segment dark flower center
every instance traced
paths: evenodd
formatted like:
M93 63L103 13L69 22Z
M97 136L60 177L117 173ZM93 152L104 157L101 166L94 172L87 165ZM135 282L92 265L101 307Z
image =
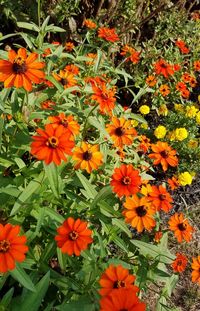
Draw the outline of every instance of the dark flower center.
M164 63L160 64L160 66L164 69L168 68L166 67L168 66Z
M67 84L68 83L67 79L62 78L60 81L63 86Z
M77 232L75 231L73 231L69 233L69 239L73 241L77 240L78 236L79 236Z
M182 264L182 260L178 260L177 263L178 266L181 266Z
M68 122L66 118L63 118L61 122L64 127L68 127Z
M185 231L187 227L187 225L183 223L179 223L181 224L178 224L178 229L181 231Z
M166 197L164 194L160 194L159 197L160 200L163 201L167 198Z
M125 185L130 185L131 183L131 178L129 176L125 176L122 180L122 184Z
M164 150L160 152L160 154L163 158L167 158L168 156L168 151Z
M85 151L83 154L83 160L87 161L91 160L92 156L92 153L88 151Z
M23 58L19 57L17 57L14 61L12 68L15 74L21 74L26 72L27 71L27 67L25 62Z
M142 217L146 215L147 214L147 210L146 210L145 206L139 206L136 208L136 212L139 217Z
M115 129L115 133L117 137L118 135L120 137L124 135L124 131L122 127L119 127Z
M2 240L1 242L0 240L0 253L6 253L10 248L10 242L6 240Z
M121 309L118 311L128 311L128 309Z
M117 289L121 287L121 288L125 288L126 287L126 283L125 282L121 280L118 280L114 282L113 287L115 289Z
M53 136L51 137L49 137L47 142L47 146L48 146L52 148L56 148L57 147L59 142L57 137Z

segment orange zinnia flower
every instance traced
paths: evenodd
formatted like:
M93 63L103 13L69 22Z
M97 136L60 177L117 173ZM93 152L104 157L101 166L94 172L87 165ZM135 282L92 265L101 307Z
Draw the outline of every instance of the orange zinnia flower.
M97 58L97 54L95 53L89 53L85 56L92 59L91 61L87 61L86 64L87 65L93 65L95 62Z
M81 147L75 147L73 153L73 161L74 159L76 163L75 165L75 169L79 169L85 170L89 173L90 173L94 170L99 169L97 168L103 164L103 156L101 152L99 150L99 146L97 145L91 145L85 142L81 142Z
M161 59L155 63L154 66L155 71L157 75L162 75L166 78L167 78L172 75L174 74L174 69L172 65L168 64L165 60Z
M61 248L61 252L65 254L66 252L71 257L74 253L76 256L80 256L81 251L82 251L88 248L88 244L90 244L94 241L91 237L92 233L92 231L88 229L87 228L88 223L79 219L75 220L74 218L70 217L68 217L59 228L57 228L58 235L55 236L55 240L57 241L57 247Z
M155 213L155 209L151 207L151 203L149 203L149 200L145 197L139 198L136 194L131 197L127 197L124 206L123 214L125 218L125 222L129 223L134 228L140 233L141 232L145 229L149 231L151 231L153 227L155 227L156 223L153 217Z
M195 71L200 71L200 60L196 60L198 61L194 61L194 67Z
M134 169L132 165L131 164L127 165L123 164L118 168L115 168L112 177L111 176L112 179L110 183L113 188L113 192L114 192L120 197L124 196L122 195L128 196L137 193L141 184L141 178L139 175L139 171Z
M153 75L151 75L147 77L146 80L146 84L152 87L156 85L157 81L156 77Z
M177 40L175 43L175 44L183 54L188 54L190 50L189 51L189 47L188 49L184 41L180 40Z
M97 26L97 24L91 20L89 19L85 19L83 23L83 25L90 29L95 29Z
M92 85L92 87L94 94L90 97L94 100L98 102L100 110L103 112L107 112L110 113L113 109L115 106L116 98L114 97L115 95L115 87L108 89L105 83L102 83L98 85Z
M71 52L74 48L75 47L73 43L74 42L67 42L66 41L65 46L66 51L67 51Z
M66 65L64 69L64 70L69 72L75 75L78 75L80 70L79 69L76 65L72 64L68 64L70 65Z
M27 52L25 48L20 48L17 53L13 49L8 52L8 60L0 60L0 82L4 82L4 87L7 88L14 86L17 88L23 87L25 90L30 91L32 90L32 83L39 84L45 76L44 72L39 69L44 69L45 63L41 62L36 62L37 57L38 59L38 54L32 53L27 56Z
M122 56L126 56L127 58L126 60L128 61L129 60L133 63L135 64L139 62L140 57L138 56L140 56L140 52L138 52L133 48L127 45L126 45L122 47L122 52L120 53Z
M77 83L77 81L75 77L74 78L74 74L68 71L64 70L60 70L59 74L53 73L53 77L62 84L65 89L68 88L75 86Z
M155 231L154 240L157 244L158 243L159 243L163 235L162 231L157 231L156 233Z
M107 296L103 297L100 301L100 311L145 311L146 309L146 304L140 301L136 294L134 290L124 288L120 288L120 289L114 291L110 294Z
M185 271L187 264L187 257L180 253L177 253L176 256L176 258L171 265L171 268L172 266L174 272L176 272L180 273L184 271Z
M102 27L98 29L98 37L110 42L111 42L115 43L113 42L119 41L119 38L114 28L112 29L106 27Z
M100 284L102 288L99 291L99 292L101 296L105 296L111 293L114 289L125 288L129 288L137 292L140 290L137 286L133 285L135 280L135 276L130 274L128 270L119 265L115 267L114 265L110 265L105 271L102 275L99 281Z
M189 98L190 94L190 91L187 89L181 91L181 96L184 98Z
M60 165L61 161L62 160L66 161L66 154L71 156L72 152L71 150L74 146L74 142L70 132L66 130L64 126L58 126L55 128L52 124L48 124L45 126L45 130L39 129L36 130L39 136L34 136L32 137L34 141L31 144L31 154L35 155L38 160L44 160L47 165L53 162L57 165Z
M196 257L198 258L193 258L193 261L191 266L193 270L192 273L192 282L195 282L199 284L200 286L200 256Z
M164 171L167 171L168 167L168 165L174 167L176 167L178 164L178 159L176 155L176 150L172 149L168 144L164 142L159 141L155 144L152 144L151 146L152 150L154 153L149 154L149 158L154 159L153 165L157 165L161 164L162 167Z
M126 120L126 119L122 117L120 118L112 117L112 123L114 124L110 124L106 125L107 130L109 134L114 142L114 145L117 147L123 148L123 145L131 145L133 141L134 136L138 135L136 131L132 126L131 120Z
M47 110L53 110L53 106L57 105L56 104L56 103L50 100L46 100L44 101L40 104L40 105L42 109Z
M183 82L178 82L176 85L176 89L181 92L187 89L187 87L185 83Z
M5 226L1 224L0 225L0 273L5 273L11 270L15 269L15 262L23 262L25 259L25 253L27 253L28 249L28 248L25 244L27 240L25 236L19 236L20 228L20 226L16 225L14 226L10 224L6 224Z
M139 148L138 146L139 151L143 151L141 152L146 153L149 149L151 145L150 141L151 140L144 135L142 135L138 137L140 141Z
M190 82L189 82L191 87L194 88L196 86L197 82L196 78L195 77L191 77Z
M159 90L163 97L164 95L164 97L170 94L170 89L168 85L166 84L164 84L160 86Z
M158 211L162 210L166 212L170 212L169 211L172 207L171 202L172 204L173 200L171 196L167 191L162 185L157 186L159 187L153 185L152 187L152 191L153 192L149 193L149 199L152 203L153 205L156 209L156 211Z
M181 80L182 80L187 83L188 81L189 83L191 79L191 75L188 73L186 72L182 75Z
M51 124L55 125L55 127L59 126L60 125L64 126L64 127L70 134L71 135L75 136L75 135L79 134L80 125L75 121L73 116L71 115L66 116L64 113L61 113L57 116L51 116L47 118L50 120Z
M173 190L177 189L180 185L178 180L174 175L171 179L169 178L168 177L167 181L171 189L172 190Z
M192 233L194 230L194 228L189 224L188 220L184 217L183 213L175 213L174 215L170 217L169 224L169 229L175 232L174 233L174 234L177 239L177 240L180 244L184 239L187 243L188 242L192 239Z

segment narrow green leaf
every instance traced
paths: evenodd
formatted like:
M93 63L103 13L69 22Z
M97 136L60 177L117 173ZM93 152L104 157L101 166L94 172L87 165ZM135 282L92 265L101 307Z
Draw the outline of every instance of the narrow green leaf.
M113 237L112 241L124 251L127 253L129 253L129 249L127 247L125 243L122 239L117 236L116 236L114 237Z
M89 199L94 199L97 194L97 192L94 187L82 173L78 172L76 172L76 174L80 181L82 185L86 191Z
M33 292L37 291L36 290L35 287L30 278L26 273L22 267L18 264L16 264L16 266L15 270L11 271L10 274L13 278L19 282L22 286Z
M39 28L36 24L32 23L21 22L17 22L17 26L21 28L22 28L35 31L38 32L39 32L40 29Z
M125 232L131 239L132 235L130 231L124 221L116 218L114 218L112 219L112 223L115 227L116 226L122 230L124 232Z
M13 287L5 294L0 302L0 309L1 311L1 306L5 308L6 311L7 309L7 308L10 303L11 302L14 291L14 288Z
M45 173L49 182L49 184L53 193L55 196L55 197L59 198L59 185L58 174L58 170L57 166L53 163L51 163L48 165L47 166L44 162L44 167Z
M92 209L102 200L103 200L112 194L112 190L110 186L106 186L102 188L95 197L90 207Z

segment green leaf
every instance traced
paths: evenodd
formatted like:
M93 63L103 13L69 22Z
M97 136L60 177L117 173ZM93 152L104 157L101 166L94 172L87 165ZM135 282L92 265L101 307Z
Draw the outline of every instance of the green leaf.
M173 274L170 278L167 279L165 286L162 291L163 295L166 295L170 297L177 283L179 278L178 275Z
M23 38L30 50L31 50L35 47L34 46L30 39L28 35L22 32L20 34L22 38Z
M0 311L2 306L3 307L5 308L6 311L7 309L7 308L10 303L11 302L14 291L14 288L13 287L5 294L0 302Z
M22 267L18 264L16 264L16 266L15 270L11 271L10 274L13 278L19 282L22 286L33 292L37 291L36 290L35 287L30 278L26 273Z
M116 217L118 216L118 212L114 210L113 206L110 206L107 202L103 201L102 201L98 204L100 207L100 212L107 217L112 217L116 216Z
M63 216L59 214L54 210L48 207L44 207L45 211L45 215L48 215L52 220L57 222L60 223L61 223L65 220Z
M60 186L59 188L58 170L57 166L53 163L51 163L48 165L47 166L44 162L44 167L45 173L52 191L55 196L55 197L59 198L60 195L59 190Z
M67 255L62 253L61 249L59 248L57 248L57 255L59 264L61 269L64 271L66 270L66 263Z
M86 191L88 199L94 199L97 194L97 192L94 187L82 173L78 172L76 172L76 174L80 181L82 185Z
M114 236L111 240L119 247L124 251L127 253L129 253L129 249L127 247L125 243L122 239L117 236Z
M20 193L20 190L13 186L14 187L10 186L12 187L0 188L0 193L4 193L9 195L11 196L18 197Z
M63 92L63 87L62 86L54 77L50 76L46 76L45 79L46 79L53 83L57 89L61 92Z
M101 62L102 56L103 54L101 50L98 50L97 53L97 58L94 64L93 69L94 67L94 72L96 72L100 69L99 68Z
M102 188L95 197L90 207L92 209L102 200L103 200L112 194L112 190L110 186L106 186Z
M19 22L17 22L17 26L21 28L22 28L35 31L38 32L40 31L39 27L35 24L33 23Z
M114 218L112 219L112 223L115 227L116 226L122 230L124 232L125 232L131 239L132 235L130 231L124 221L116 218Z

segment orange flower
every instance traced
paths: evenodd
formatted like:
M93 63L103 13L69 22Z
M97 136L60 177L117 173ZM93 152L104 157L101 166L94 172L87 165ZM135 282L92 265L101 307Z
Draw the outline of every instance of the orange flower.
M50 48L46 48L44 51L44 54L43 52L42 57L44 57L44 58L51 54L52 53Z
M167 214L172 207L171 202L172 204L173 200L171 196L167 191L162 185L157 186L152 186L152 191L149 195L149 199L150 199L153 205L156 209L156 211L164 210Z
M102 275L99 281L101 288L99 292L101 296L105 296L109 294L115 289L123 288L127 288L131 289L135 291L135 293L139 291L139 289L137 286L133 285L135 280L135 276L130 274L128 270L119 265L115 267L114 265L110 265L105 271Z
M27 253L28 249L29 248L25 245L27 238L26 240L26 236L19 236L20 228L20 226L16 225L14 226L10 224L8 224L4 225L0 224L0 273L5 273L11 270L15 269L15 262L23 262L25 259L25 253Z
M190 91L187 89L181 91L181 96L184 98L189 98L190 94Z
M133 141L134 136L138 135L137 134L136 130L132 127L131 120L126 120L126 119L122 117L120 118L112 117L112 123L114 124L108 124L106 125L107 131L111 137L114 142L114 145L117 147L123 148L123 145L131 145Z
M92 85L92 87L94 94L90 97L94 100L98 102L101 112L106 112L110 113L113 109L115 106L116 98L114 97L115 95L115 89L114 87L109 89L107 88L105 83L101 83L100 85Z
M194 67L195 71L200 71L200 60L196 60L198 61L194 61Z
M88 244L90 244L94 241L91 237L92 233L92 231L88 229L87 228L88 223L79 219L79 217L76 221L73 217L68 217L59 228L57 228L58 235L55 236L55 240L57 241L57 247L61 248L61 252L65 254L66 252L71 257L74 253L76 256L80 256L81 252L82 251L88 248Z
M99 169L97 168L103 164L103 156L101 152L99 150L99 146L97 145L91 145L85 142L81 142L81 147L75 147L73 153L73 159L76 163L75 165L75 169L79 169L85 170L89 173L90 173L94 170Z
M76 78L75 80L74 74L68 71L64 70L60 70L59 74L53 73L53 77L62 84L65 89L68 88L75 86L77 83Z
M157 243L159 243L163 235L164 234L160 231L156 231L158 232L155 232L154 241Z
M191 79L191 75L188 73L186 72L182 75L181 80L187 83L188 81L189 83Z
M141 302L140 301L138 297L136 296L135 291L134 291L130 289L121 288L119 289L114 291L110 294L107 296L103 297L100 301L100 311L145 311L146 307L145 303Z
M74 48L75 47L73 43L74 42L67 42L66 41L65 46L66 51L71 52Z
M89 19L85 19L83 23L83 25L90 29L95 29L97 26L97 24L91 20Z
M48 109L49 110L53 110L53 106L57 105L56 104L56 103L50 100L45 100L47 101L44 101L40 104L42 109L47 110Z
M176 89L181 92L184 90L188 89L187 88L186 84L183 82L178 82L176 85Z
M184 239L187 243L188 242L192 239L192 233L194 230L194 228L189 224L188 220L184 217L183 213L175 213L174 215L170 217L169 224L169 229L175 232L174 233L174 234L177 239L177 240L180 244Z
M164 84L160 86L159 89L159 90L163 97L164 95L164 97L170 94L170 89L168 85L166 84Z
M111 42L115 43L113 42L119 41L119 38L114 28L112 29L106 27L102 27L98 29L98 37L110 42Z
M131 62L135 64L139 62L140 57L138 56L140 56L140 52L138 52L133 48L127 45L126 45L122 47L122 52L120 53L122 56L126 56L128 58L125 60L129 61L130 60Z
M146 84L152 87L156 85L157 81L156 77L153 75L151 75L147 77L146 80Z
M68 64L70 65L66 65L64 69L64 70L69 72L75 75L78 75L79 73L79 69L76 65L72 64Z
M196 86L197 82L196 78L195 77L191 77L190 82L189 82L191 87L194 88Z
M189 51L189 47L188 49L184 41L180 40L177 40L175 43L175 44L183 54L188 54L190 50Z
M153 227L155 227L156 223L153 217L155 213L155 209L152 208L150 202L149 204L149 200L145 197L139 198L136 194L131 197L127 197L125 202L123 206L124 206L123 214L125 218L125 222L130 223L132 227L137 229L136 230L140 233L145 229L149 231L151 231Z
M154 66L155 71L157 75L162 75L166 78L167 78L172 75L174 74L174 68L164 60L162 59L161 59L155 63Z
M158 141L156 144L152 144L151 146L152 150L154 153L149 154L149 158L154 159L153 165L157 165L161 164L162 167L164 171L167 171L168 167L168 165L174 167L176 167L178 164L178 159L176 155L176 150L173 149L165 142Z
M134 169L132 165L131 164L127 165L123 164L118 168L115 168L112 177L111 176L112 179L110 183L113 188L113 192L114 192L120 197L124 196L122 195L128 196L137 193L141 184L141 178L139 175L139 171Z
M66 133L69 132L71 136L72 135L74 136L78 134L79 134L80 125L75 121L73 116L71 115L66 116L64 113L61 113L57 116L52 116L48 117L48 118L52 124L56 127L60 125L61 125L67 130Z
M174 175L171 179L169 178L168 177L167 181L171 189L172 190L173 190L177 189L180 185L178 180Z
M27 52L25 48L20 48L17 53L13 49L8 52L8 60L0 60L0 82L4 82L4 87L7 88L14 86L17 88L23 87L25 90L30 91L32 90L32 83L40 84L42 78L44 80L45 74L39 69L43 69L46 63L41 62L37 62L38 54L32 53L27 56Z
M91 61L87 61L86 64L89 65L93 65L95 62L97 58L97 54L95 53L89 53L85 56L92 59Z
M31 144L31 154L35 155L38 160L44 160L46 164L51 164L49 163L53 162L57 165L60 165L61 161L62 160L66 161L66 155L64 154L71 155L72 153L72 151L71 151L74 146L74 142L72 138L70 133L62 126L58 126L55 128L52 124L48 124L45 126L45 130L39 129L36 130L39 135L40 136L34 136L32 137L34 141Z
M187 264L187 257L180 253L177 253L176 256L176 258L171 265L171 268L172 266L174 272L176 272L180 273L184 271L185 271Z
M140 141L139 147L138 147L140 152L141 151L144 153L146 153L149 149L151 145L150 140L150 139L145 136L146 135L142 135L138 137Z
M192 282L195 282L199 284L200 286L200 256L196 257L198 258L193 258L193 261L191 266L193 270L192 273Z

